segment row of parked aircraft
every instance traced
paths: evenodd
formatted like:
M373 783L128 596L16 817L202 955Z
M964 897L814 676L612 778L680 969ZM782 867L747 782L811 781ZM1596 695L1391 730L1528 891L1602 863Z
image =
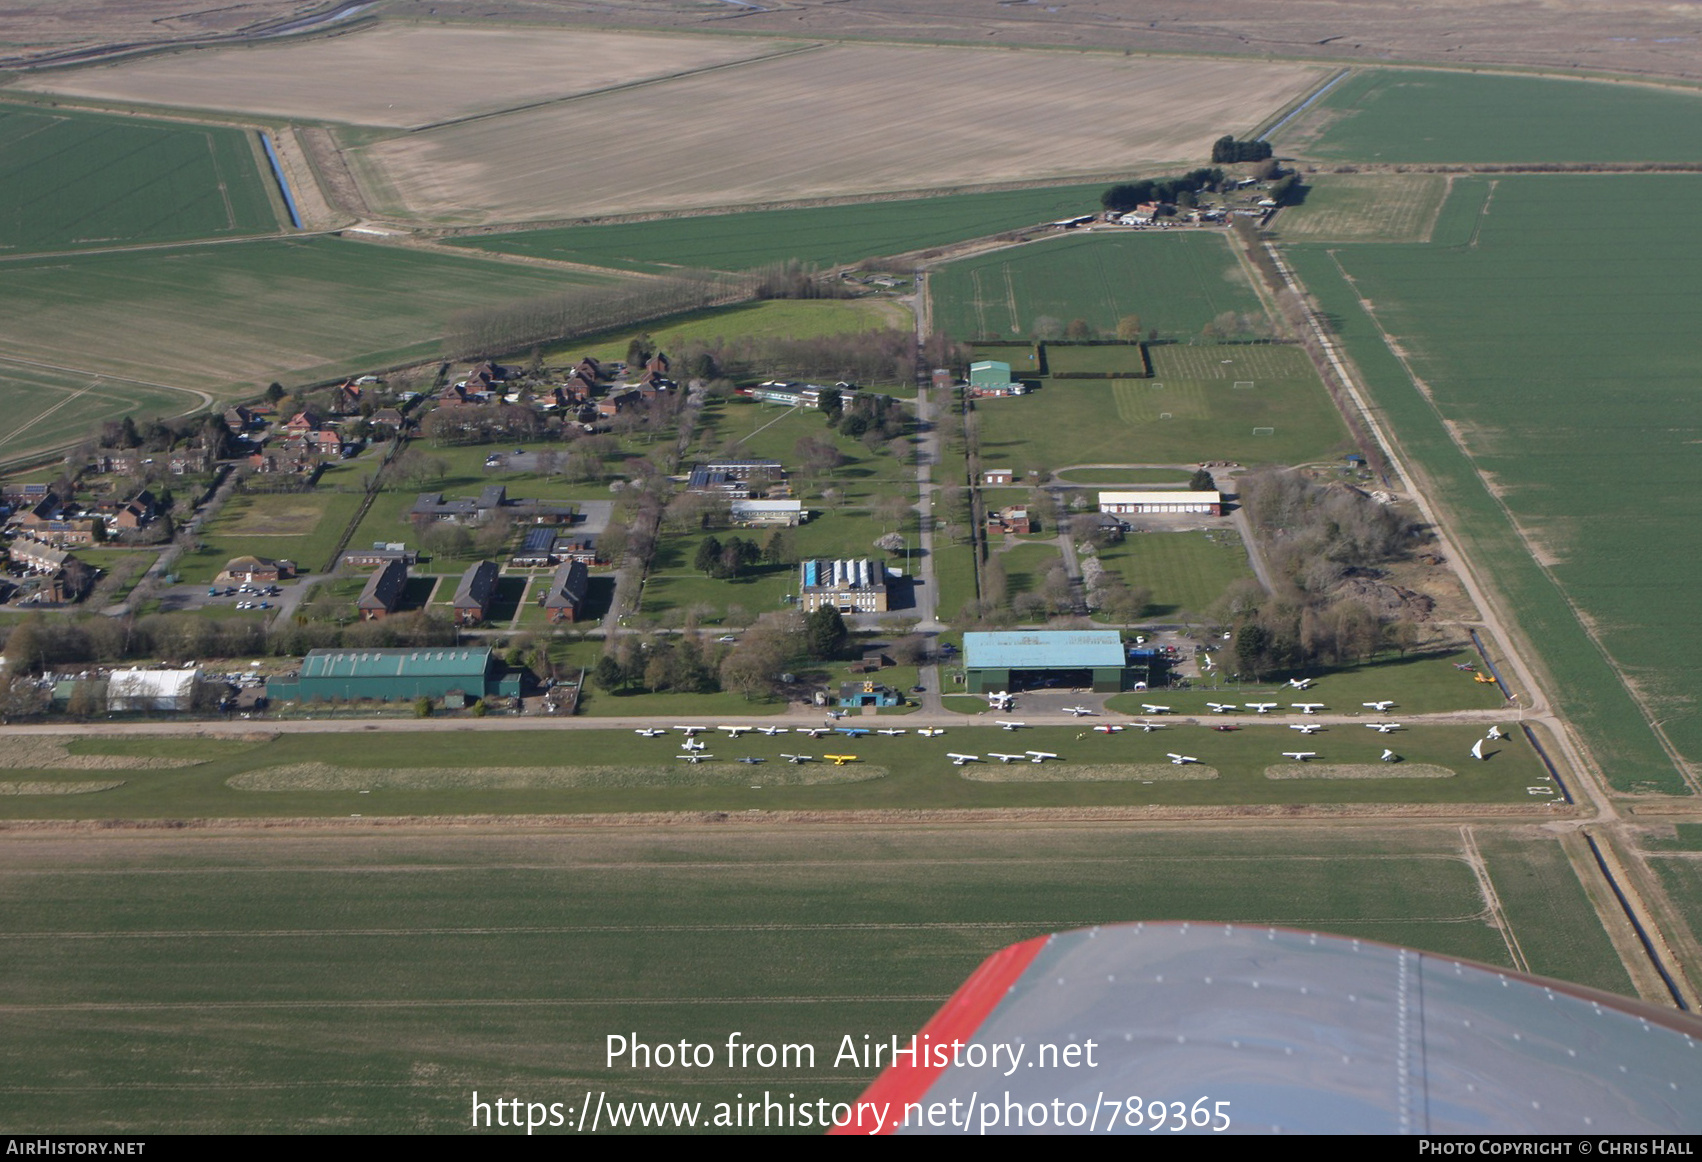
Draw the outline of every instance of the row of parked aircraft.
M1040 764L1047 760L1061 758L1057 753L1031 750L1020 754L1014 754L988 751L989 757L1004 763L1023 761ZM954 766L962 766L968 763L985 761L979 756L971 754L953 753L948 752L948 757Z

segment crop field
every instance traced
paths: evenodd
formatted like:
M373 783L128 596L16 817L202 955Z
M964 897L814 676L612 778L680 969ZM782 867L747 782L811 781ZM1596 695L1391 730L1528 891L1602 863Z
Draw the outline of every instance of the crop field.
M258 167L251 135L231 128L162 123L54 110L0 106L0 254L274 232L279 226L267 181Z
M1122 544L1098 551L1098 558L1108 571L1120 574L1131 588L1147 588L1152 594L1148 617L1171 618L1184 611L1197 616L1210 609L1231 583L1253 575L1240 537L1228 529L1205 532L1151 532L1127 537Z
M1688 301L1695 263L1702 258L1702 229L1683 213L1702 181L1682 175L1502 177L1472 243L1462 246L1292 248L1301 275L1335 321L1382 407L1487 576L1506 594L1551 673L1553 692L1616 788L1682 791L1683 783L1646 723L1658 718L1672 744L1692 761L1702 758L1702 718L1694 700L1702 642L1687 601L1702 553L1694 522L1658 503L1622 467L1633 461L1680 493L1697 480L1690 428L1681 422L1694 392L1687 331L1669 324L1676 304ZM1640 208L1601 231L1574 231L1568 222L1580 201L1616 199Z
M350 34L244 47L207 48L67 71L33 74L24 86L33 90L114 102L233 111L265 116L402 128L460 119L647 81L794 49L796 41L585 30L516 29L387 24ZM563 67L573 60L619 62L617 68Z
M1078 318L1101 333L1113 334L1121 318L1139 316L1143 330L1156 329L1165 336L1195 335L1218 315L1229 310L1264 317L1262 308L1225 238L1213 230L1156 233L1083 233L1062 235L1023 247L949 264L930 276L930 295L937 328L964 340L1032 335L1039 320L1052 320L1057 329Z
M771 300L694 312L645 327L606 335L593 336L544 349L543 357L547 363L576 361L587 354L603 362L625 360L630 339L642 333L651 336L659 350L668 353L684 342L724 339L804 339L890 328L914 329L914 316L905 305L886 300Z
M1686 89L1535 77L1426 70L1373 69L1357 72L1340 83L1271 138L1279 153L1328 160L1420 163L1687 162L1702 154L1702 94Z
M1396 942L1500 965L1511 964L1455 832L1173 829L728 827L560 829L532 834L292 831L165 838L21 836L0 854L0 917L10 968L0 1080L11 1094L0 1120L8 1131L286 1132L305 1129L414 1133L465 1129L473 1093L578 1103L585 1090L608 1088L610 1100L656 1098L713 1104L767 1088L803 1099L850 1100L874 1072L831 1066L843 1035L908 1036L997 947L1051 931L1122 921L1175 919L1280 925ZM604 1035L619 1030L655 1042L724 1042L735 1028L749 1041L813 1045L815 1064L746 1072L607 1068Z
M354 155L356 173L373 208L444 224L473 224L762 204L818 198L1082 178L1204 158L1216 135L1250 125L1309 89L1321 71L1288 64L1131 58L1073 52L871 45L829 47L374 142Z
M6 263L0 285L0 367L31 360L52 365L62 373L130 377L220 393L252 392L272 381L308 382L437 355L449 320L456 311L547 295L566 288L609 280L500 262L322 238L81 255Z
M25 363L12 363L0 357L0 462L81 440L98 422L128 413L139 421L148 417L180 414L196 409L204 401L199 393L158 384L147 384Z
M1095 211L1103 185L1090 185L966 194L811 208L770 210L729 215L698 215L640 222L547 229L452 239L454 245L613 267L665 268L671 266L741 270L789 260L825 267L941 246Z
M978 401L975 412L983 464L1009 464L1020 469L1091 463L1165 464L1229 459L1246 464L1310 462L1331 457L1348 439L1339 415L1302 354L1300 363L1294 378L1256 380L1254 389L1236 389L1230 380L1188 380L1175 377L1116 381L1051 380L1039 391L1023 396Z
M1279 213L1274 226L1281 238L1288 241L1391 242L1428 242L1448 189L1449 178L1432 174L1386 175L1321 174L1308 177L1306 198L1300 205L1287 207Z

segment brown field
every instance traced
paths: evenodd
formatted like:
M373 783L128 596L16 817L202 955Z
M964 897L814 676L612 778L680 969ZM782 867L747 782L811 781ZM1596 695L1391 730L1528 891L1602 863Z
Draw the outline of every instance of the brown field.
M619 32L386 25L345 35L294 42L199 49L94 67L31 76L21 87L97 100L219 110L396 128L417 126L572 96L783 51L795 45L780 40Z
M305 499L264 497L256 499L256 503L238 519L228 526L229 535L246 537L255 536L303 536L312 532L325 515L325 504L312 498Z
M1323 70L1302 65L1134 58L1065 52L855 45L828 48L381 141L353 155L373 209L447 223L501 222L736 205L1123 173L1153 164L1205 161L1211 141L1224 132L1242 133L1319 81Z

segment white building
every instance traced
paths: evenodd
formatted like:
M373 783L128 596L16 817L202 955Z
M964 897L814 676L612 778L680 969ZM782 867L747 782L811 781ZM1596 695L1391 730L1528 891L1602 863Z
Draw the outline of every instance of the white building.
M830 606L844 613L862 613L885 612L889 609L885 567L881 562L864 559L817 559L804 561L801 566L800 608L807 612L813 612L823 606Z
M1218 491L1161 490L1155 491L1103 492L1099 493L1099 512L1116 515L1163 514L1181 514L1222 515L1222 498Z
M131 670L113 670L107 688L107 711L112 712L187 711L192 708L195 687L200 675L197 669L173 670Z
M763 500L735 499L730 502L730 517L735 524L756 527L796 527L804 521L802 502L798 500Z

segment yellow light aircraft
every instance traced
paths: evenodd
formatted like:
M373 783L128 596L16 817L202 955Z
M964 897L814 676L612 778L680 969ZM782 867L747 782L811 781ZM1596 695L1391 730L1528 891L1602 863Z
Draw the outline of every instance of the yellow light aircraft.
M854 755L840 755L828 754L823 757L833 762L835 766L842 766L849 762L857 761L858 756Z

